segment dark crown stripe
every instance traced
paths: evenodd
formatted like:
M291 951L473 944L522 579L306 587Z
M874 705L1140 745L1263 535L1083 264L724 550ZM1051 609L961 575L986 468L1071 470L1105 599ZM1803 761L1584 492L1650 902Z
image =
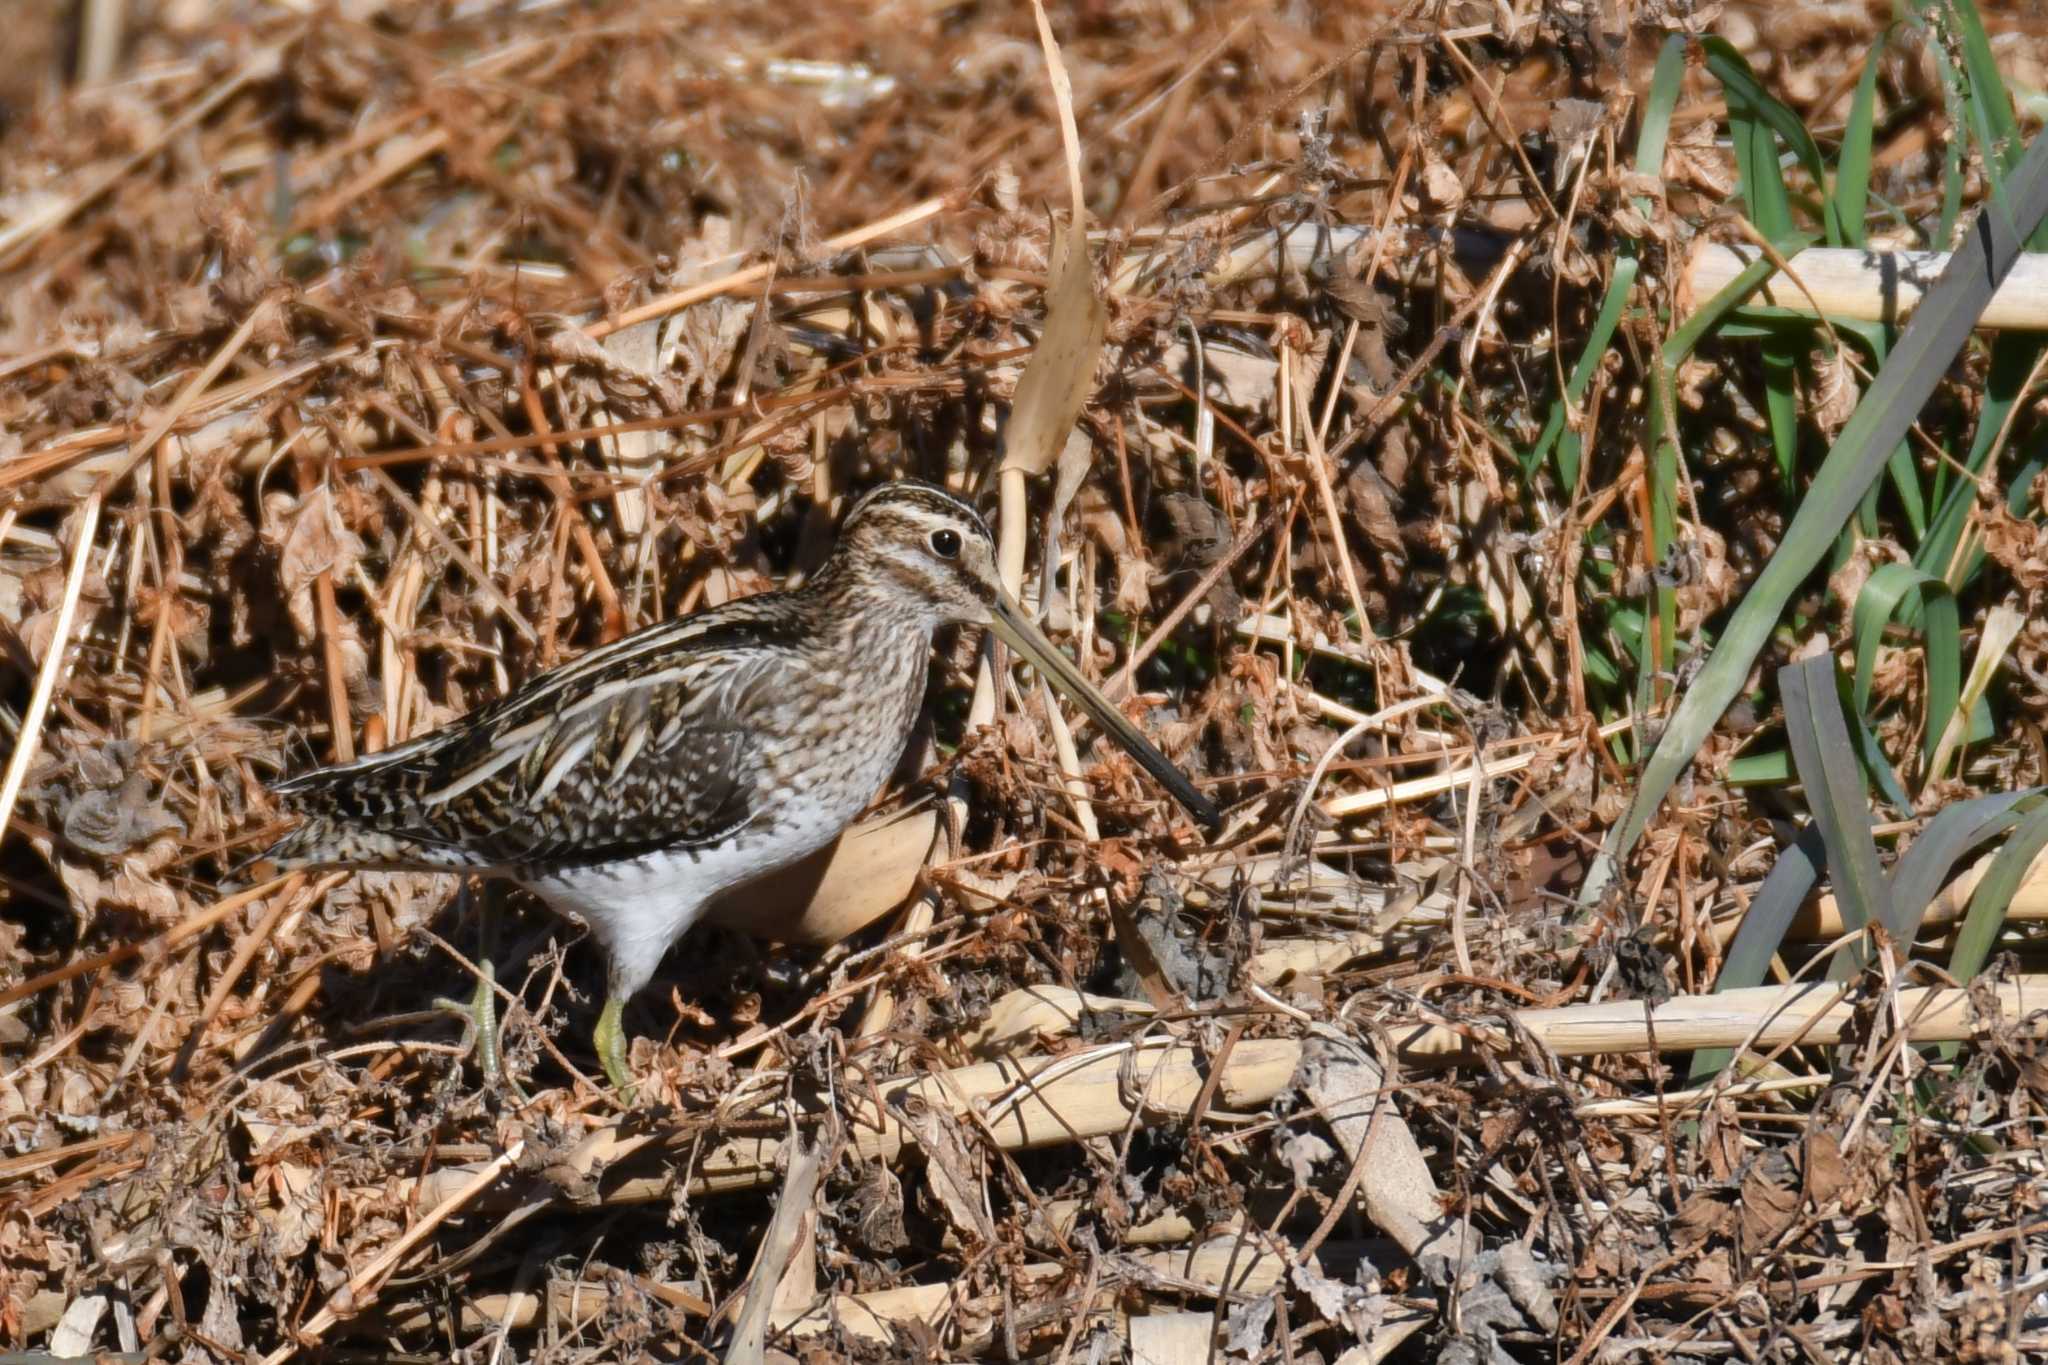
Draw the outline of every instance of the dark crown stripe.
M954 495L936 486L918 481L905 480L879 486L861 497L847 517L848 525L880 509L903 509L963 520L987 533L986 524L972 506Z

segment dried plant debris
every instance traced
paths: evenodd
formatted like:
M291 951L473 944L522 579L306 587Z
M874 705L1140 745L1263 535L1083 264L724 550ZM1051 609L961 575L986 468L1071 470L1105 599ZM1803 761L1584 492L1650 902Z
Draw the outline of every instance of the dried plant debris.
M1072 167L1028 7L410 6L20 6L0 88L0 1044L0 1350L12 1359L339 1360L1958 1361L2048 1358L2040 821L2024 793L2048 779L2038 348L2016 328L1964 355L1594 914L1572 904L1670 702L1704 663L1880 364L1869 324L1742 313L1676 352L1695 252L1863 211L1855 248L1947 247L1957 214L1996 192L1981 140L2038 137L2048 33L2026 7L1713 5L1083 6L1049 10L1079 127ZM1078 714L965 634L940 637L927 709L894 780L835 852L722 903L631 1007L633 1103L602 1087L588 1036L607 982L582 931L503 882L392 870L273 875L254 858L289 830L282 776L404 744L625 633L813 574L854 496L904 476L943 483L996 518L1023 513L1023 592L1044 627L1226 814L1206 838ZM1837 659L1889 887L1928 891L1868 935L1853 887L1777 874L1823 796L1790 766L1776 668L1815 653ZM1791 926L1759 956L1737 928L1759 906ZM1058 349L1051 403L1024 367Z

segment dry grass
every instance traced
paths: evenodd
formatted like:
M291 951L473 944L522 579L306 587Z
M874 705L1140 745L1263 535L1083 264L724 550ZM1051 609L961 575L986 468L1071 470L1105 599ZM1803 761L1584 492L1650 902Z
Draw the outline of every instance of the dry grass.
M114 83L14 99L0 144L0 712L16 741L0 805L0 1345L212 1359L1118 1358L1118 1338L1167 1360L2017 1359L2048 1351L2039 1152L2045 1073L2024 1017L2048 1004L2024 928L2003 978L1953 984L1895 943L1829 1013L1775 989L1703 1007L1717 963L1773 852L1773 804L1719 781L1742 725L1727 726L1631 863L1622 908L1579 919L1568 899L1629 792L1614 618L1576 568L1599 528L1619 599L1649 573L1638 364L1658 336L1624 334L1579 414L1589 480L1560 490L1519 465L1598 305L1631 204L1629 121L1662 35L1647 10L1607 31L1569 6L1336 7L1324 16L1115 5L1058 11L1110 316L1067 502L1034 480L1028 585L1052 588L1048 624L1232 814L1206 844L1124 758L1082 733L1068 754L1037 687L975 688L975 640L941 650L927 725L883 807L953 811L888 856L908 901L849 940L794 949L700 928L631 1013L643 1104L623 1115L587 1080L597 961L572 931L505 887L391 873L239 884L235 869L281 831L269 779L415 736L620 632L775 584L816 564L850 492L908 474L994 497L1002 420L1045 317L1049 205L1065 205L1066 168L1029 9L825 4L804 6L392 7L140 10ZM1731 344L1684 377L1716 503L1690 508L1678 629L1692 635L1739 594L1784 522L1750 404L1754 361ZM1839 113L1888 8L1735 7L1718 22L1814 127ZM1719 93L1694 73L1674 118L1648 273L1674 291L1692 238L1728 227ZM1944 107L1923 54L1899 59L1885 194L1911 216L1938 202ZM2043 780L2035 705L1969 772L1978 787ZM470 996L485 957L496 965L503 1055L487 1057L438 998ZM1991 16L2012 80L2041 86L2039 15ZM1668 1053L1720 1043L1746 1062L1693 1089ZM1878 696L1911 702L1918 675L1893 659Z

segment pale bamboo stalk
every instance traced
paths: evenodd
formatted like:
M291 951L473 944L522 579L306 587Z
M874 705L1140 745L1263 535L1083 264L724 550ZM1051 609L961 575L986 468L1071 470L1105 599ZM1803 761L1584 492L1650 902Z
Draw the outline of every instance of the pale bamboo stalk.
M1374 956L1385 949L1384 935L1371 931L1352 931L1335 935L1307 935L1281 940L1255 954L1248 968L1252 980L1270 986L1292 976L1321 975L1353 959Z
M1837 319L1883 322L1903 322L1948 264L1949 253L1812 247L1790 259L1790 277L1779 275L1766 282L1750 300L1813 316L1816 304L1825 316ZM2022 253L1976 322L1980 329L2048 330L2048 253ZM1696 248L1687 267L1686 287L1695 303L1709 299L1758 258L1757 248L1706 242Z
M1668 1091L1659 1096L1592 1101L1575 1106L1574 1113L1578 1118L1648 1118L1663 1114L1673 1114L1708 1100L1734 1100L1801 1090L1817 1092L1833 1082L1829 1075L1809 1075L1772 1076L1676 1091Z
M966 1293L952 1283L903 1287L862 1295L838 1294L799 1314L777 1314L776 1326L799 1339L814 1337L841 1325L855 1335L886 1341L895 1339L891 1324L917 1319L937 1327L964 1306L975 1306L992 1316L1001 1310L1002 1298ZM1128 1258L1153 1275L1209 1294L1225 1286L1234 1294L1257 1295L1276 1286L1288 1268L1279 1254L1262 1250L1253 1242L1227 1234L1184 1250L1141 1252ZM1025 1265L1013 1273L1012 1283L1056 1283L1071 1272L1064 1264ZM1093 1311L1094 1305L1076 1305L1076 1311Z
M1967 914L1973 894L1997 855L1996 850L1983 856L1942 888L1928 905L1919 924L1922 938L1931 931L1959 924ZM1796 942L1830 942L1850 931L1833 893L1821 893L1808 899L1795 913L1785 932L1785 939ZM2003 919L2009 923L2048 920L2048 850L2041 852L2031 864L2007 906ZM1745 911L1733 910L1715 917L1711 931L1716 942L1725 948L1743 923ZM1313 959L1319 955L1300 950L1305 957Z
M1519 772L1532 766L1539 754L1534 749L1449 771L1401 781L1382 788L1374 788L1335 797L1323 804L1324 813L1333 818L1342 819L1391 806L1429 799L1444 792ZM1625 728L1630 722L1611 723Z
M1620 1001L1515 1011L1518 1025L1559 1056L1580 1057L1649 1050L1652 1018L1658 1052L1737 1047L1753 1037L1753 1046L1768 1048L1795 1041L1824 1046L1840 1041L1851 1022L1857 998L1850 984L1822 982L1740 989L1713 995L1676 996L1650 1011L1642 1001ZM1911 988L1898 991L1898 1008L1913 1043L1962 1041L1972 1036L1976 1015L1967 990L1958 988ZM1399 1056L1412 1063L1469 1058L1473 1045L1466 1032L1446 1024L1394 1025L1389 1032ZM1984 987L2006 1019L2015 1020L2048 1008L2048 975L2031 975Z
M778 1310L771 1315L775 1328L802 1339L821 1335L836 1321L854 1336L877 1342L894 1341L893 1324L916 1320L935 1326L958 1305L1000 1310L1000 1299L988 1304L981 1294L947 1281L855 1294L838 1294L800 1311ZM1258 1295L1275 1286L1287 1267L1279 1256L1227 1234L1186 1249L1128 1253L1128 1260L1152 1275L1213 1292L1224 1284L1226 1274L1233 1292ZM464 1301L461 1312L464 1331L532 1328L548 1315L573 1328L593 1323L611 1308L614 1286L606 1282L562 1280L551 1283L546 1291L485 1295ZM1054 1285L1069 1273L1069 1267L1055 1263L1032 1263L1004 1272L1013 1285ZM685 1288L636 1281L632 1292L694 1298ZM416 1308L395 1313L393 1323L403 1331L426 1322L425 1310Z
M1149 1017L1156 1013L1156 1007L1148 1002L1083 993L1066 986L1042 984L1017 988L1005 994L989 1009L988 1017L962 1035L961 1042L974 1055L991 1057L1042 1046L1043 1038L1074 1035L1085 1012L1120 1013Z
M894 1115L904 1095L957 1114L977 1111L991 1140L1006 1150L1051 1146L1120 1132L1140 1114L1185 1115L1204 1086L1209 1057L1188 1046L1115 1044L1065 1056L1002 1060L846 1089L845 1098L854 1155L860 1160L891 1160L914 1141ZM1652 1010L1639 1000L1514 1011L1518 1028L1561 1057L1744 1046L1771 1047L1794 1041L1823 1046L1839 1042L1852 1019L1856 997L1836 982L1750 988L1710 996L1677 996ZM1218 1085L1221 1107L1243 1111L1265 1105L1291 1082L1303 1051L1298 1039L1243 1040L1232 1050ZM767 1187L781 1180L782 1140L738 1137L709 1147L686 1181L691 1198ZM1470 1063L1484 1036L1505 1048L1506 1034L1472 1026L1392 1021L1383 1026L1401 1061L1414 1067ZM1967 990L1915 988L1898 992L1898 1011L1915 1043L1968 1040L1978 1023ZM626 1137L606 1127L556 1164L567 1175L589 1176L623 1161L654 1141L650 1135ZM2048 975L2033 975L1983 987L2008 1021L2048 1009ZM672 1171L625 1179L604 1191L607 1203L667 1201L677 1193L677 1176ZM400 1185L400 1197L422 1199L469 1178L472 1168L460 1165ZM765 1115L783 1116L779 1106L767 1106Z
M1133 1100L1156 1114L1185 1114L1203 1087L1208 1057L1192 1048L1161 1043L1140 1048L1118 1043L1056 1058L1035 1055L904 1077L873 1087L848 1088L846 1109L852 1152L861 1160L890 1160L915 1141L897 1118L897 1106L909 1095L956 1115L980 1110L985 1130L1005 1150L1050 1146L1121 1132L1134 1120ZM1213 1108L1254 1109L1268 1102L1286 1085L1299 1061L1300 1045L1289 1039L1241 1041L1231 1053ZM708 1146L687 1184L693 1197L758 1188L781 1181L783 1140L749 1137ZM647 1134L625 1136L609 1126L591 1134L557 1164L564 1173L590 1177L629 1158L656 1140ZM620 1181L604 1192L607 1203L637 1203L669 1198L676 1187L673 1171ZM401 1182L401 1196L421 1200L468 1177L470 1166L445 1167L417 1181ZM768 1105L760 1113L779 1115L781 1106Z
M1206 1058L1192 1048L1164 1045L1142 1047L1114 1044L1063 1057L997 1061L902 1079L879 1087L883 1103L877 1108L871 1091L859 1097L847 1092L852 1148L861 1160L891 1159L915 1141L897 1118L897 1108L908 1095L956 1114L979 1109L987 1134L1007 1151L1049 1146L1120 1132L1137 1117L1133 1102L1156 1114L1186 1114L1204 1085ZM1290 1040L1242 1041L1232 1053L1221 1083L1221 1104L1240 1109L1262 1106L1285 1086L1299 1060L1299 1045ZM691 1184L708 1194L755 1187L779 1178L782 1142L748 1137L722 1144L708 1153ZM621 1186L620 1198L666 1198L671 1179L663 1175Z
M1881 322L1902 322L1949 263L1948 252L1813 247L1790 258L1791 277L1780 276L1767 283L1752 300L1811 316L1816 305L1833 319ZM1295 269L1325 253L1340 258L1363 242L1381 242L1391 252L1409 250L1403 237L1385 238L1364 225L1342 225L1332 229L1311 223L1283 236L1248 233L1225 248L1204 278L1213 285L1276 274L1283 262ZM2048 330L2048 253L2023 253L1976 322L1980 329ZM1712 297L1759 256L1757 248L1705 242L1694 249L1681 284L1681 313ZM1111 293L1143 293L1140 277L1153 255L1133 250L1115 275ZM1504 248L1499 240L1472 233L1458 235L1458 249L1476 257L1497 257ZM1150 244L1155 236L1139 232L1133 244Z
M1740 1045L1768 1017L1755 1042L1771 1047L1794 1039L1820 1044L1837 1042L1852 1012L1852 991L1837 982L1753 987L1709 995L1677 996L1655 1008L1654 1047L1665 1052ZM1516 1023L1560 1056L1574 1057L1649 1050L1653 1043L1641 1000L1515 1010ZM990 1012L993 1034L1015 1039L1031 1035L1046 1043L1078 1027L1083 997L1063 987L1023 987L1002 998ZM1958 1041L1971 1036L1972 1010L1966 989L1914 988L1899 992L1899 1013L1909 1021L1913 1041ZM1470 1030L1445 1024L1389 1023L1387 1030L1404 1059L1414 1062L1468 1059L1473 1047ZM2004 1014L2015 1019L2048 1007L2048 976L2035 974L1991 987ZM1087 1008L1149 1015L1152 1007L1141 1001L1087 996Z

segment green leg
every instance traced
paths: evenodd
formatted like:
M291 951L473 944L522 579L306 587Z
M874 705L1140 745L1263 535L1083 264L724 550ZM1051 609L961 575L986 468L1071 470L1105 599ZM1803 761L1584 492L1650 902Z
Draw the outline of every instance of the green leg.
M473 994L467 1002L441 998L436 1000L436 1006L464 1017L465 1044L477 1061L485 1089L495 1088L503 1077L522 1102L526 1098L517 1084L504 1077L495 1005L494 924L488 900L480 898L477 903L479 925L478 978ZM457 889L457 906L466 906L474 890L471 880L465 877Z
M491 959L487 957L481 961L477 985L471 1004L471 1013L476 1029L476 1050L483 1081L487 1087L496 1085L502 1073L494 994L494 968Z
M486 956L479 962L480 978L471 1006L471 1013L477 1029L477 1053L481 1074L487 1088L502 1084L516 1100L524 1104L529 1098L517 1079L504 1068L500 1043L500 1035L495 1008L496 981L493 960Z
M498 1028L495 1012L495 983L493 962L487 956L479 962L478 983L472 996L467 1002L442 997L435 1000L435 1006L463 1017L465 1029L464 1045L471 1049L478 1063L484 1085L488 1088L497 1085L502 1075Z
M597 1023L594 1040L606 1076L625 1102L632 1103L634 1092L626 1054L626 1042L622 1026L623 996L613 995L607 999Z

